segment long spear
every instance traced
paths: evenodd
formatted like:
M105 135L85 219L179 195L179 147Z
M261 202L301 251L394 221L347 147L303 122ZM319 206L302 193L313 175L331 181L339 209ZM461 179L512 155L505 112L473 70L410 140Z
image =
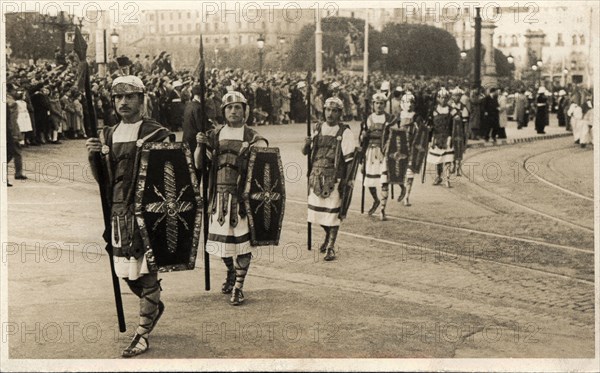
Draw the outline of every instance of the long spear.
M109 180L107 173L99 153L95 153L92 160L97 172L99 188L105 228L103 235L106 244L105 249L108 254L109 258L113 288L119 327L120 332L125 332L126 328L119 280L116 274L113 255L113 250L111 238L111 227L110 218L111 208L109 198L110 193ZM94 137L98 134L96 113L94 108L91 89L90 85L88 65L86 60L87 44L84 39L79 28L75 27L74 49L79 59L79 68L77 81L79 90L85 93L85 100L82 101L84 126L89 137Z
M361 214L365 213L364 212L365 198L365 189L364 185L366 174L366 160L364 156L366 152L368 145L368 139L366 138L367 130L367 121L369 114L369 93L370 77L367 76L365 92L364 103L363 121L361 124L361 132L359 136L362 140L361 146L363 155L362 160L363 164L362 169L361 197Z
M205 290L210 291L210 260L208 252L206 250L206 246L208 238L208 186L209 180L208 163L205 144L198 144L202 158L201 176L202 184L203 216L202 220L203 224L203 244L205 276ZM203 53L203 38L201 33L200 36L199 52L200 58L198 69L199 83L200 87L201 119L201 131L206 134L209 127L206 112L206 96L205 73L205 63Z
M307 76L307 137L311 138L311 109L312 77L312 73L309 69ZM311 162L311 153L312 149L309 149L307 153L307 171L308 169L307 178L307 193L310 194L310 184ZM312 249L311 242L312 244L312 226L311 222L307 222L307 246L308 250Z

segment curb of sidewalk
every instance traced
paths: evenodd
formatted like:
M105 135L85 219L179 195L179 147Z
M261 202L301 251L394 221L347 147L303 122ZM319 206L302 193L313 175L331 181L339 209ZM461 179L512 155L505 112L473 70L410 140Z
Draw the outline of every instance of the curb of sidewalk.
M489 147L508 145L512 145L516 144L536 141L541 140L545 140L564 137L572 136L572 133L568 132L567 133L557 134L553 134L541 136L534 136L521 138L496 140L496 142L485 142L472 144L468 144L467 147L473 149Z

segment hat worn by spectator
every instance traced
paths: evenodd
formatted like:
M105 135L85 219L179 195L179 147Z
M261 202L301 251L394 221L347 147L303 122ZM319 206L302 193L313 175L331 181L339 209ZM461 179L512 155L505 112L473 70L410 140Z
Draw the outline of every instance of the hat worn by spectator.
M403 92L404 90L401 86L397 86L395 89L395 91L399 92Z
M559 92L559 96L563 96L566 95L566 91L563 89L562 88Z
M306 83L303 81L301 81L297 83L297 88L299 89L304 88L306 87Z
M546 91L545 87L541 86L540 88L539 86L538 93L538 94L545 93Z
M127 76L121 76L115 79L112 84L111 93L112 96L119 94L144 93L145 91L145 87L142 81L136 76L129 75Z
M390 83L387 81L383 81L381 85L380 90L389 90L390 88Z
M116 58L119 67L123 67L128 66L132 64L128 57L123 55L124 56L117 57L117 60Z

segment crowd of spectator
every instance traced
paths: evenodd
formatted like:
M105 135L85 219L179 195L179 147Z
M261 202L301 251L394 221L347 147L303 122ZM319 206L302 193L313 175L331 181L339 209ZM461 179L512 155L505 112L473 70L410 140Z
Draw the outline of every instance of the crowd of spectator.
M343 120L362 120L369 96L378 91L386 93L391 101L387 110L395 111L402 95L410 91L416 98L417 111L426 117L433 105L435 92L442 86L454 92L456 104L460 102L467 112L471 139L493 140L506 137L505 129L508 118L516 120L521 130L533 119L537 133L543 133L550 113L556 113L560 125L577 133L578 142L590 143L579 123L591 108L591 92L577 86L568 93L564 88L549 92L544 87L514 90L498 87L486 91L470 87L467 81L453 77L386 76L374 71L369 78L368 87L361 75L325 72L322 81L317 82L313 75L309 99L305 72L270 71L263 75L253 71L214 68L206 71L206 113L213 123L223 123L220 98L228 91L235 90L243 93L251 107L247 125L281 125L305 122L308 114L307 107L310 98L311 107L310 114L315 120L322 116L324 102L328 97L338 96L344 104ZM21 146L37 146L45 144L57 144L66 139L84 138L91 135L83 123L82 91L77 82L78 60L70 54L63 65L48 62L32 66L9 64L7 81L16 87L15 100L18 106L18 123L22 136ZM170 129L176 131L181 129L185 107L194 97L193 89L198 83L198 71L172 69L169 53L162 52L154 57L137 55L131 60L125 56L114 58L106 67L106 71L100 74L95 66L90 65L93 100L100 126L117 124L117 118L111 103L110 88L113 80L120 75L131 74L139 76L147 87L145 115L155 119Z

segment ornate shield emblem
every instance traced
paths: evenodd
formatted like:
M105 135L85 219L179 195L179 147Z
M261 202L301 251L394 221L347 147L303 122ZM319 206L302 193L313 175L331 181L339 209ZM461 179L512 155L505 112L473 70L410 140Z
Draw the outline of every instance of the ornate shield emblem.
M251 235L250 246L257 246L278 245L283 221L285 204L285 184L282 164L278 148L252 147L251 150L246 181L242 198L247 211L249 227Z
M453 124L452 139L455 159L460 160L462 159L466 146L465 142L466 136L465 130L465 126L460 118L456 117L453 120Z
M163 272L194 269L202 217L201 210L202 206L198 182L189 148L185 143L148 142L144 144L141 153L135 200L135 213L144 243L148 249L146 256L149 270Z
M410 151L410 164L409 166L414 173L420 173L422 166L424 160L428 150L429 136L429 129L425 122L417 122L417 129L415 133L412 147Z
M409 160L409 152L410 146L407 132L397 128L393 128L390 132L388 142L386 158L388 173L388 182L391 184L403 184L404 181Z

